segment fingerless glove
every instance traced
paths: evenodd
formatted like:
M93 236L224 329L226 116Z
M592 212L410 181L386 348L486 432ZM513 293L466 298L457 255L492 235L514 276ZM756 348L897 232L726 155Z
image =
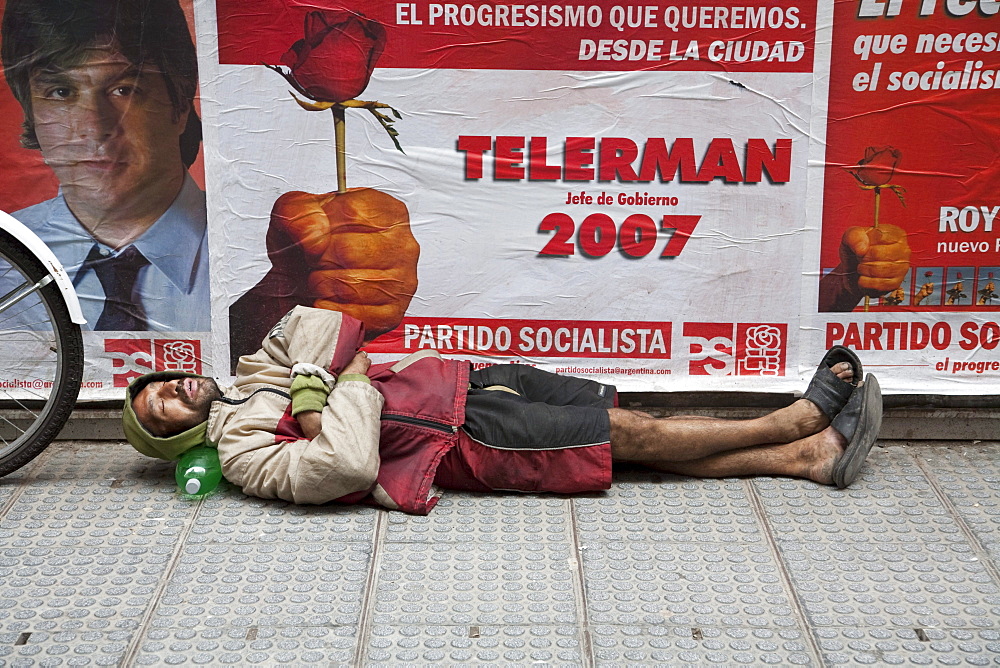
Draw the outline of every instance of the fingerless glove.
M292 413L293 417L304 411L322 411L326 404L326 400L330 390L319 376L301 374L296 376L292 382L290 392L292 400Z

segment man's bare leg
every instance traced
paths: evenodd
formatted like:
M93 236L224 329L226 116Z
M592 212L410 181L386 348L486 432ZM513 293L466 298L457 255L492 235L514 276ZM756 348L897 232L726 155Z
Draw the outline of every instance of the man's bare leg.
M612 460L627 461L661 465L699 460L726 452L770 444L788 444L818 433L827 428L830 421L812 402L803 399L763 417L749 420L730 420L690 417L655 418L646 414L622 409L610 409ZM850 382L854 376L850 365L845 362L832 366L831 370L843 381Z
M694 477L709 478L737 477L751 475L778 475L805 478L823 484L832 484L832 469L842 454L847 443L845 438L830 426L821 432L787 444L770 444L735 450L695 460L679 462L642 462L645 466L666 472Z

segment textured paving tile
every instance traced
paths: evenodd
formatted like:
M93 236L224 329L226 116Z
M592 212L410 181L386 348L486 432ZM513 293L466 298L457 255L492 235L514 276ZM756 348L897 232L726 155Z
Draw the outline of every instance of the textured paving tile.
M856 484L844 491L786 478L698 480L633 469L617 472L610 492L577 496L448 493L429 517L415 517L363 507L305 507L250 498L230 485L201 501L184 500L174 489L171 465L139 457L121 443L55 443L32 468L0 480L0 666L112 665L569 666L784 665L1000 665L1000 445L877 448Z
M65 487L33 484L19 497L0 522L0 547L89 547L143 545L173 546L179 541L195 509L188 501L175 498L173 494L154 491L148 494L123 488L112 488L108 482L84 486Z
M806 666L819 664L812 656L808 641L800 629L687 627L595 626L591 634L596 664L603 667L650 665L677 666L718 664L725 665L789 665Z
M463 544L459 550L453 544L387 543L382 547L381 562L377 576L373 622L380 625L474 625L575 624L578 620L574 594L577 584L569 544L538 543L512 544Z
M918 628L957 628L1000 629L1000 587L968 544L896 544L789 543L780 545L783 558L788 565L797 594L813 627L846 626L911 629Z
M413 665L526 666L537 665L579 667L583 662L578 628L572 625L495 626L491 625L457 626L377 625L373 627L364 662L365 667Z
M19 494L0 520L0 547L82 547L176 545L197 505L181 498L175 493L173 482L165 477L172 469L169 463L131 456L117 457L107 454L116 449L101 443L70 446L54 445L51 453L46 453L45 466L24 482Z
M357 626L360 620L362 599L370 565L371 546L357 543L332 543L287 543L256 545L218 544L185 546L150 621L150 627L156 629L178 627L192 629L233 627L334 626Z
M646 472L627 471L617 474L612 488L605 496L574 498L573 505L579 538L582 544L612 541L660 541L683 542L695 541L749 543L763 540L760 524L748 500L744 482L735 479L719 480L696 480Z
M190 544L232 543L241 544L358 542L371 544L378 509L368 507L354 507L341 505L309 506L298 506L279 501L264 500L245 496L238 489L230 488L206 497L197 508L197 514L186 542Z
M978 542L987 549L995 560L1000 558L1000 445L957 446L925 448L912 448L913 456L919 459L931 473L938 487L957 511L958 516Z
M517 543L524 541L537 541L567 543L572 539L570 504L568 498L539 495L506 495L468 494L448 491L428 516L414 516L398 513L388 513L386 540L390 542Z
M371 633L365 651L365 666L440 663L467 665L580 665L582 661L576 595L579 585L572 548L569 499L546 496L453 494L449 492L428 518L390 514L387 519L386 541L381 545L371 622Z
M148 546L85 548L54 548L44 547L0 549L0 633L23 633L90 630L104 632L117 629L135 630L150 606L164 576L172 553L170 547Z
M839 542L953 543L965 541L966 537L910 454L898 450L892 451L875 451L871 457L869 467L877 470L879 475L856 481L851 487L841 490L803 480L783 478L759 478L751 481L765 510L767 522L776 540Z
M584 550L584 576L589 621L593 624L700 627L705 626L762 626L794 628L798 625L791 604L791 594L786 588L777 564L766 546L730 544L674 544L653 542L610 544Z
M33 468L30 472L33 478L42 481L49 480L82 484L104 480L117 480L123 483L160 487L165 491L172 490L175 484L173 477L174 464L142 456L133 450L126 442L67 441L53 443L45 452L44 466Z
M827 627L815 630L825 665L953 665L986 666L1000 664L1000 632L994 629L895 629Z
M6 476L0 479L0 509L7 505L13 497L17 495L26 484L31 468L40 464L37 458L32 464Z
M135 631L117 631L103 632L99 631L77 632L68 631L54 632L37 631L29 633L0 633L0 665L13 667L74 665L119 666L135 635Z
M325 626L239 627L222 626L209 628L157 628L149 631L140 646L134 662L137 666L186 665L282 665L351 665L357 642L357 628L352 626L329 627Z

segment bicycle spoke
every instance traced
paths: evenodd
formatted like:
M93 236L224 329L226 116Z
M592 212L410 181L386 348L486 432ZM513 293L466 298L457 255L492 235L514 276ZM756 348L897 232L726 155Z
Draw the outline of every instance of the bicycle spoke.
M31 412L31 409L21 402L26 401L7 392L4 395L7 401L9 401L17 405L21 409ZM36 392L32 392L30 388L24 387L26 388L17 388L22 390L27 394L33 395L32 399L26 399L29 401L33 400L36 401L44 401L48 395L40 394ZM32 414L37 416L37 412ZM50 381L43 381L44 382L52 382Z
M26 282L21 285L10 292L2 299L0 299L0 313L4 312L13 305L38 291L53 280L52 275L46 274L43 278L33 284Z
M0 415L3 423L5 423L11 427L15 433L19 434L19 436L15 437L14 442L18 438L25 433L25 429L19 426L7 418ZM0 432L0 441L2 441L4 445L8 445L14 441L6 439Z
M6 233L0 230L0 477L20 468L41 452L63 427L73 408L83 371L83 346L79 326L72 323L65 303L55 285L50 285L54 279L29 249Z
M19 302L14 309L15 304L11 304L7 310L0 312L0 330L8 329L6 323L12 323L17 326L10 326L9 329L24 330L51 330L51 324L47 317L43 304L39 301L24 303ZM28 320L27 315L34 309L38 310L33 320Z

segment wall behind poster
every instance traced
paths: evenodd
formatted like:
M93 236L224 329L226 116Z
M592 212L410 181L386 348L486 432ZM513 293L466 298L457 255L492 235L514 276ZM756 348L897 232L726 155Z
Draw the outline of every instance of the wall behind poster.
M151 370L180 369L198 372L211 372L211 366L202 351L207 351L207 324L198 331L173 326L151 318L140 331L119 331L113 326L102 329L98 327L102 308L93 304L103 302L104 295L92 273L88 281L82 275L80 262L68 259L75 254L69 247L75 244L42 220L35 220L21 210L56 198L61 184L39 150L22 148L20 141L24 114L0 71L0 159L3 165L3 186L0 190L0 209L13 213L31 226L63 261L72 278L83 280L76 286L84 307L91 310L84 333L86 366L81 399L120 399L128 382L137 375ZM124 119L114 130L107 131L103 140L92 140L86 149L86 131L83 124L74 127L76 135L65 142L76 152L74 160L92 160L99 154L105 156L120 155L113 147L115 134L135 129ZM197 189L204 189L203 161L200 153L187 171L195 185L193 201L194 210L204 217L204 205L198 203ZM176 11L174 25L194 35L194 14L190 0L185 0ZM62 222L86 240L86 234L70 213ZM72 121L58 123L60 132L81 120L80 110L86 103L76 105ZM177 241L186 231L166 229L160 235ZM108 90L101 90L105 103L118 92L109 83ZM65 156L48 155L51 161L65 163ZM76 94L60 91L52 96L71 98ZM19 36L0 34L2 41L16 40ZM144 293L144 298L159 299L154 291ZM123 113L123 119L137 115L134 109ZM0 14L9 4L0 0ZM83 243L85 253L92 245L92 241ZM88 90L80 99L98 90ZM191 246L197 247L198 241L193 239ZM175 243L174 248L183 247L183 243Z
M201 371L226 378L234 355L247 350L292 302L340 308L369 319L370 351L387 359L429 347L482 364L511 361L596 377L628 391L700 390L799 391L828 344L856 347L888 393L995 394L1000 370L995 278L1000 278L998 168L996 1L990 0L877 0L720 3L457 3L314 0L199 0L189 12L197 38L212 272L212 332L87 334L87 398L119 397L128 378L147 369L196 363ZM355 98L380 104L401 150L368 107L345 110L346 183L349 193L339 194L334 116L264 63L289 71L288 49L303 37L310 11L361 10L385 29L385 44L370 81ZM2 209L21 207L53 196L56 185L36 155L15 145L21 110L0 85L0 153L5 159ZM821 304L821 282L890 259L907 265L892 289L832 310ZM845 233L889 241L844 266ZM878 188L880 232L874 232L875 181L890 175Z

